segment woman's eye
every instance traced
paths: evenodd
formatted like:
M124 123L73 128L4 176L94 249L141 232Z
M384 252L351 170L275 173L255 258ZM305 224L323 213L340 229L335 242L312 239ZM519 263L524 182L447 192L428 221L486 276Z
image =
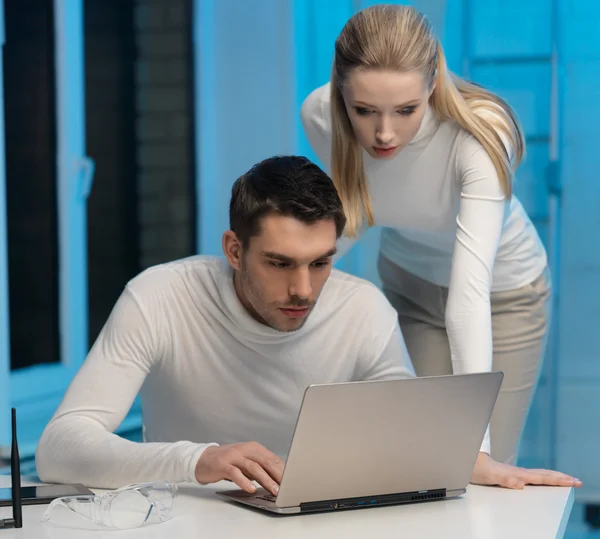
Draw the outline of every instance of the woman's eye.
M414 113L416 109L416 107L409 107L411 108L406 108L399 111L401 115L409 116L410 115Z

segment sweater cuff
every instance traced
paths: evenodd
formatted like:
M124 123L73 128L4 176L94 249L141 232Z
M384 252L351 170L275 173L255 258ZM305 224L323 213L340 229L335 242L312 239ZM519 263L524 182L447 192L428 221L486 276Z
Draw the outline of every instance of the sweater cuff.
M187 468L187 477L186 481L194 483L199 483L196 479L195 472L197 464L204 451L209 447L214 446L220 445L216 443L208 443L206 444L196 444L195 450L190 452L186 457L187 461L186 470Z
M490 433L490 429L488 424L483 440L480 450L480 452L482 452L486 453L491 456L491 448Z

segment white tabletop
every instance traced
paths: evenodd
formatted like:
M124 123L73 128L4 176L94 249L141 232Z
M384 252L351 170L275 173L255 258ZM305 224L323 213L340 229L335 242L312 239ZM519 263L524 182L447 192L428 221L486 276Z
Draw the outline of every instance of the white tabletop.
M220 483L212 486L180 485L179 495L175 502L173 519L167 522L128 531L90 531L74 528L66 528L43 522L43 516L46 506L23 506L23 529L0 530L0 539L34 538L70 539L165 538L227 538L239 537L267 539L275 538L296 539L329 539L333 538L360 539L371 536L413 538L436 538L485 539L508 538L546 539L563 537L574 499L573 489L561 487L527 487L522 491L470 485L466 494L459 498L432 502L336 512L286 516L272 515L226 501L215 495L215 490L223 488L231 489L231 483ZM10 486L10 476L0 476L0 487ZM11 508L1 507L0 518L11 516Z

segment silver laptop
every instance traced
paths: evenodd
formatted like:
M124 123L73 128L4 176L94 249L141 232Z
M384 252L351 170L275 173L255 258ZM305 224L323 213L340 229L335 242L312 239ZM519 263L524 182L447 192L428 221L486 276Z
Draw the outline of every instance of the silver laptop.
M439 500L460 496L465 492L503 380L503 372L316 385L311 385L305 392L287 459L278 495L274 497L263 488L250 495L240 489L217 492L228 499L267 511L284 514L364 508L404 503Z

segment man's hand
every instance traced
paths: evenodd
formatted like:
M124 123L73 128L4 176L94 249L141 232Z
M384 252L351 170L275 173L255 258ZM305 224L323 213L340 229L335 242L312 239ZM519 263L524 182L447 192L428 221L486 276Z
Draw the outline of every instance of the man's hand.
M219 446L209 446L202 454L196 466L195 475L198 482L202 484L213 483L224 479L232 481L245 491L251 493L257 491L252 481L257 482L273 495L277 495L283 472L284 464L282 460L261 445L255 442L243 443Z
M523 489L527 484L536 485L566 486L579 487L583 484L577 479L562 473L554 471L541 469L527 469L497 462L486 453L480 452L477 459L472 475L471 483L482 485L494 485L514 489Z

